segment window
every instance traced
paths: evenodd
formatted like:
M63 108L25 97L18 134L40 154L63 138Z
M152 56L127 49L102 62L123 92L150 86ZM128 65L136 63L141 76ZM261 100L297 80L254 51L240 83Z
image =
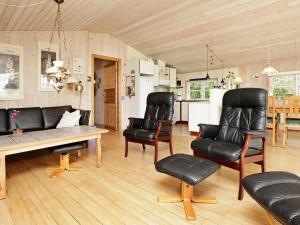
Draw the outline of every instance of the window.
M276 76L270 77L269 80L270 94L274 96L287 96L300 95L300 74L298 75L294 75Z
M217 85L218 81L217 79L211 79L207 80L203 80L191 81L188 83L188 95L190 100L208 100L210 97L210 89Z

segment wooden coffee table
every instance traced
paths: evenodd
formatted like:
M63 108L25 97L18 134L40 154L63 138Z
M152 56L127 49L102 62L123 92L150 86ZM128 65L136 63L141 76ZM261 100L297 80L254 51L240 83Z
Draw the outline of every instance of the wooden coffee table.
M0 136L0 199L6 198L6 175L5 156L13 154L19 153L51 147L66 144L92 139L96 139L96 157L97 167L101 167L101 135L108 132L108 130L98 128L94 127L84 126L77 126L79 127L65 128L53 129L27 132L20 136L6 135Z

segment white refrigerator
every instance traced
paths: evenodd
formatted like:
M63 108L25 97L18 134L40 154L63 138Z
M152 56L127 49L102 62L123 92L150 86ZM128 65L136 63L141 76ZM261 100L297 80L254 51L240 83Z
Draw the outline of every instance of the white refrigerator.
M131 71L135 71L135 96L130 97L126 97L126 118L130 117L143 118L146 109L146 105L147 97L149 93L154 92L154 83L153 74L152 74L150 69L147 71L150 71L147 75L144 73L141 73L141 69L142 71L144 70L142 65L140 61L131 61L133 62L128 62L126 65L126 73L130 73ZM154 74L154 69L153 67L153 72Z

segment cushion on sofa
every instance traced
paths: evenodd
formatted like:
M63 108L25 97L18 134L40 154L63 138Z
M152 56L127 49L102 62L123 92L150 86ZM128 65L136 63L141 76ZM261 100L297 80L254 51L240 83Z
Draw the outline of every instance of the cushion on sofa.
M78 126L79 124L79 120L81 116L80 112L81 111L77 110L71 113L67 111L64 113L56 128L71 127Z
M47 107L41 109L42 111L44 126L45 129L49 129L56 128L57 125L61 119L66 110L67 111L71 112L72 108L70 105L65 106L49 107Z
M0 134L7 134L8 132L8 124L7 113L6 109L0 109Z
M11 132L16 128L15 123L16 122L18 123L21 129L25 131L36 130L40 130L44 129L41 108L37 107L33 107L29 108L12 108L7 110L8 116L8 128L9 132ZM11 116L14 111L15 110L19 111L16 120L11 120Z

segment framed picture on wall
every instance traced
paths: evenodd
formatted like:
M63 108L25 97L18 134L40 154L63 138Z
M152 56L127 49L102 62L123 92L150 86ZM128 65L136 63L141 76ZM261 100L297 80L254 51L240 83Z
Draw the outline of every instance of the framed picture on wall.
M73 73L82 74L84 73L84 60L81 58L73 58Z
M132 97L130 96L135 96L135 70L131 70L129 75L126 75L126 96Z
M53 85L53 81L47 76L46 72L45 72L47 68L53 66L53 60L54 62L57 58L59 49L57 44L52 44L45 42L38 42L38 90L41 91L55 91L55 90L52 85Z
M19 100L23 98L23 47L19 46L0 44L0 100Z

